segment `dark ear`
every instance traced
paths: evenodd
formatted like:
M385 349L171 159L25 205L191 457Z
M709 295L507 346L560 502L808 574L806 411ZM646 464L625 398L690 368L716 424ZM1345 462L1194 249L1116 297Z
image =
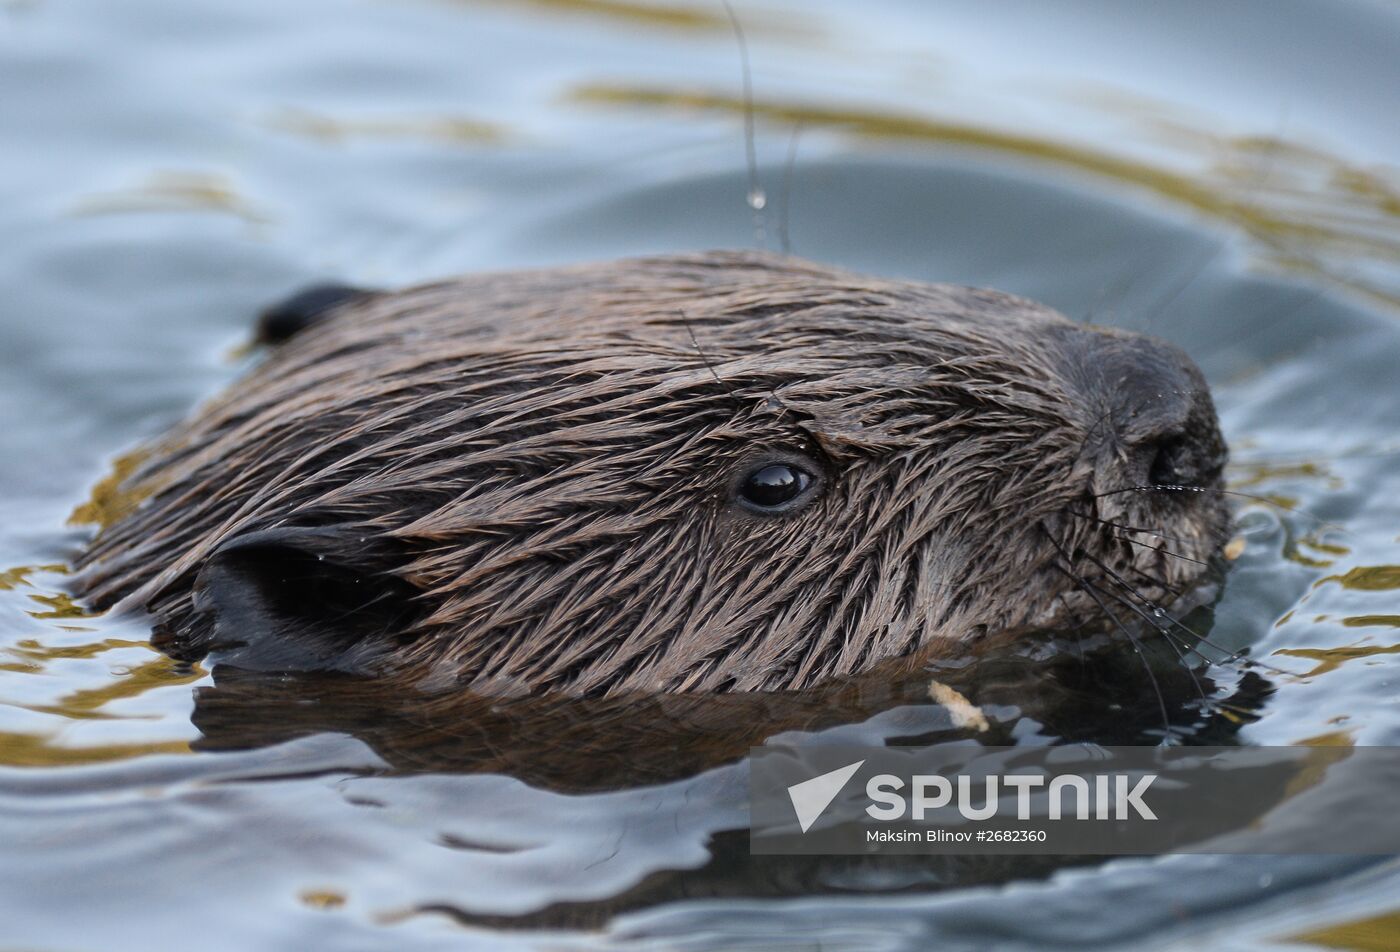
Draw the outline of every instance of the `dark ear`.
M199 640L213 662L247 669L295 671L318 670L359 671L403 641L413 612L414 587L381 568L375 571L372 554L339 528L284 528L243 534L221 544L201 569L194 586L194 607L201 620Z
M256 342L264 344L276 344L284 342L303 330L326 319L338 308L371 295L375 292L339 284L327 284L307 288L266 309L259 317L256 334Z

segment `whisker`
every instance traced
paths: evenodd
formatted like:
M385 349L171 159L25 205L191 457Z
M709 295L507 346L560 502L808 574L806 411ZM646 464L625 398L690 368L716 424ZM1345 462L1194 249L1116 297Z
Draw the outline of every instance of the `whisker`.
M1109 609L1107 605L1086 581L1072 571L1068 566L1072 564L1064 548L1041 523L1042 531L1059 553L1065 564L1053 563L1056 568L1068 577L1086 593L1114 623L1127 638L1142 662L1154 691L1162 718L1164 730L1163 745L1167 744L1172 737L1173 731L1164 695L1149 660L1142 650L1141 644L1119 617Z
M1178 639L1172 635L1169 627L1164 627L1157 619L1164 618L1170 624L1188 633L1201 642L1207 641L1204 635L1197 633L1142 594L1125 579L1106 564L1090 553L1082 553L1102 570L1117 585L1152 611L1151 616L1112 591L1105 592L1136 613L1163 636L1191 677L1202 699L1208 706L1210 702L1195 672L1188 663L1182 648L1195 649L1192 645L1182 642L1178 645Z
M1086 433L1086 442L1090 440L1097 435L1100 427L1112 416L1113 410L1111 408L1106 410L1100 415L1088 429Z
M1205 641L1205 636L1191 629L1167 613L1158 605L1147 598L1118 573L1094 555L1086 551L1082 554L1089 559L1097 566L1111 579L1130 592L1136 598L1155 613L1160 613L1159 617L1165 617L1172 623L1200 641Z
M759 179L755 140L755 113L751 67L746 36L741 23L729 0L721 0L734 35L740 57L744 112L744 134L746 161L749 183L747 202L753 213L755 233L759 249L766 248L767 217L765 212L766 200Z
M1224 666L1238 662L1245 668L1260 668L1270 673L1285 676L1293 676L1294 673L1257 659L1244 657L1251 646L1246 646L1232 651L1217 643L1203 638L1201 642L1214 649L1225 653L1225 657L1213 663Z
M1197 650L1194 646L1171 634L1170 630L1154 625L1188 671L1197 686L1198 692L1202 691L1199 680L1187 663L1182 649ZM1206 709L1214 713L1225 713L1248 717L1255 713L1251 710L1230 704L1223 700L1210 698L1202 694ZM1216 661L1201 656L1207 665L1226 666L1242 657L1243 652L1249 650L1245 648L1234 652L1228 652L1227 657ZM1251 659L1244 659L1240 665L1247 669L1257 667L1265 669L1272 673L1286 675L1290 673L1271 665ZM1201 643L1223 652L1227 650L1202 635L1196 634ZM1170 614L1163 613L1163 617L1185 631L1195 633ZM1153 604L1129 587L1125 587L1128 592L1148 605ZM1140 616L1147 618L1139 611Z
M1135 540L1123 535L1114 535L1115 538L1130 544L1170 557L1185 561L1204 567L1210 567L1210 562L1182 555L1159 545L1154 545Z
M1186 656L1171 633L1169 628L1163 627L1149 614L1111 590L1098 588L1085 580L1087 584L1117 601L1139 616L1161 635L1177 657L1181 665L1190 677L1205 707L1209 709L1212 703L1195 671L1186 660Z
M1134 563L1125 567L1144 580L1165 590L1175 597L1179 597L1184 594L1182 589L1177 588L1137 567Z
M1150 331L1153 322L1204 274L1227 247L1227 243L1222 241L1206 254L1199 256L1198 261L1184 276L1168 288L1168 292L1147 314L1142 326L1145 331Z
M1222 653L1225 657L1212 661L1217 665L1227 665L1239 662L1246 667L1258 667L1276 674L1287 675L1292 673L1257 659L1244 658L1249 646L1231 650L1221 645L1185 625L1155 604L1144 598L1126 580L1116 574L1105 564L1090 554L1085 553L1097 565L1155 611L1160 611L1177 627L1188 633L1209 647ZM1124 536L1114 536L1122 541L1146 548L1152 551L1209 567L1209 563L1184 556L1161 547L1148 545ZM1134 565L1129 565L1130 569L1145 580L1180 598L1183 592ZM1109 526L1123 528L1118 524L1071 510L1065 511ZM1132 529L1153 534L1150 530Z
M728 394L732 400L742 408L743 404L733 389L718 373L715 367L702 348L699 342L688 316L683 309L676 309L678 314L696 352L713 378Z
M1181 492L1214 493L1248 499L1272 506L1282 511L1311 519L1320 525L1328 525L1325 521L1314 515L1294 507L1288 506L1266 496L1221 488L1170 484L1158 484L1154 485L1127 487L1096 494L1095 499L1128 492L1176 491Z
M1277 674L1290 674L1288 672L1257 660L1243 658L1244 649L1230 650L1191 628L1137 591L1128 581L1092 554L1085 551L1084 555L1092 561L1114 581L1130 593L1144 605L1172 625L1190 635L1200 643L1225 654L1225 658L1212 662L1218 665L1225 665L1239 661L1245 667L1259 667ZM1136 570L1154 584L1162 584L1145 573Z
M1142 662L1156 697L1163 722L1164 733L1163 744L1167 743L1173 733L1165 698L1149 661L1142 650L1141 644L1119 617L1111 611L1105 603L1087 582L1060 566L1055 565L1091 597L1104 613L1127 638Z
M791 248L789 237L790 206L791 186L800 136L803 130L802 122L798 122L791 131L780 187L779 199L778 234L780 251L784 255L790 254Z
M1097 522L1101 524L1125 531L1136 532L1154 536L1169 541L1178 542L1184 544L1193 544L1191 540L1172 536L1153 530L1111 521L1072 509L1063 510L1072 515Z

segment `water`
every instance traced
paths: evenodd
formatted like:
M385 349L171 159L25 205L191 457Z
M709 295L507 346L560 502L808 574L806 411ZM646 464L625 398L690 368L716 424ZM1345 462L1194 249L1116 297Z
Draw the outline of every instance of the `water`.
M1210 634L1293 674L1211 670L1212 691L1249 696L1253 716L1227 728L1242 743L1395 744L1400 736L1400 177L1393 91L1400 86L1400 9L1386 2L1100 3L740 3L753 63L760 191L745 170L738 50L719 4L659 7L606 0L503 2L10 0L0 3L0 328L0 946L42 949L207 949L664 948L1022 948L1188 944L1257 950L1300 934L1344 948L1400 946L1400 867L1375 859L1200 856L953 872L931 866L756 863L746 855L742 771L672 765L645 785L607 791L609 771L554 756L610 732L607 715L575 711L530 722L493 761L459 736L497 723L469 709L428 720L313 684L242 685L187 672L150 650L141 620L90 618L64 597L61 569L92 529L68 521L120 456L232 379L253 312L288 289L327 277L391 285L472 270L754 243L757 213L769 246L875 273L988 285L1043 299L1072 315L1154 332L1184 345L1209 374L1235 455L1232 484L1296 510L1240 499L1242 550ZM1016 739L1106 735L1117 717L1109 696L1083 693L1074 724L1033 717L1039 667L1022 665L1018 689L973 698ZM848 740L936 734L942 709L910 705L828 733Z

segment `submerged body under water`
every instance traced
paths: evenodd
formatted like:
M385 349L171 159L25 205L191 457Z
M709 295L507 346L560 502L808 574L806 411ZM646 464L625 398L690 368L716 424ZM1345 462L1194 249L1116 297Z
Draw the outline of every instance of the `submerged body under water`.
M762 202L747 202L738 54L722 6L595 3L250 4L0 3L0 127L22 147L0 157L0 281L6 302L0 369L0 944L39 948L279 948L842 948L1200 945L1257 948L1290 941L1359 949L1400 938L1400 868L1372 857L1213 857L927 862L749 856L741 754L774 733L842 743L1156 743L1164 725L1186 743L1382 745L1400 741L1395 691L1400 659L1400 138L1390 118L1400 67L1400 13L1369 1L1142 7L879 3L866 6L741 4L754 70ZM1238 541L1216 598L1182 620L1210 641L1184 663L1163 638L1136 655L1109 632L1038 634L971 648L928 674L976 706L975 724L930 701L928 679L863 678L821 695L658 697L636 703L414 698L333 675L271 678L179 664L152 649L146 619L92 616L66 593L64 572L93 530L130 504L116 488L135 448L239 374L253 314L292 287L329 278L391 286L477 270L760 243L862 271L999 288L1044 301L1073 317L1152 332L1180 344L1207 372L1231 447Z

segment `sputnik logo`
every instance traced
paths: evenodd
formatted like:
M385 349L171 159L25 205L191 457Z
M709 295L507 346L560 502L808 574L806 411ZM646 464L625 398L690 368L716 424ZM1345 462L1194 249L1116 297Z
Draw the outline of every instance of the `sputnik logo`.
M836 797L865 761L861 760L848 765L796 784L789 786L787 790L802 832L806 833Z

